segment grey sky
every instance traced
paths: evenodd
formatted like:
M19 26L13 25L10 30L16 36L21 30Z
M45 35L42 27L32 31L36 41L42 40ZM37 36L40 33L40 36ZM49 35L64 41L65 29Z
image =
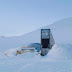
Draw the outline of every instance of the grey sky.
M8 36L13 36L20 35L30 32L46 25L48 25L58 20L70 17L72 17L72 0L0 0L0 35L3 36L1 35Z

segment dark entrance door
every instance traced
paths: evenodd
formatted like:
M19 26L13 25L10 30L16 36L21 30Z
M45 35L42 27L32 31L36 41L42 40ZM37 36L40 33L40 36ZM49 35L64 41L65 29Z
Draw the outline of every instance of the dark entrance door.
M41 43L42 41L42 48L48 48L49 46L49 39L42 39Z

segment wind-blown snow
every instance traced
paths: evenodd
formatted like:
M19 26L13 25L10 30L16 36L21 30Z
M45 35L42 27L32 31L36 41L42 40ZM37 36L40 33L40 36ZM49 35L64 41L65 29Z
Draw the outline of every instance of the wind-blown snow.
M35 43L33 44L38 43L40 43L40 29L37 30L27 34L19 36L13 37L0 37L0 72L72 72L72 37L71 39L72 35L72 18L66 18L68 19L64 19L56 22L54 24L43 27L44 28L50 28L52 32L56 44L53 46L52 50L49 51L48 55L44 56L45 57L39 56L41 55L36 52L32 53L26 53L21 55L17 55L17 57L15 54L17 49L19 49L19 47L32 44Z

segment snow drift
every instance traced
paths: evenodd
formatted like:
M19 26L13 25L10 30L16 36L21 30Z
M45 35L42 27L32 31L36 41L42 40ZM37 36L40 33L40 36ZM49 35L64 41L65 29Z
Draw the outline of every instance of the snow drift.
M66 19L65 19L58 21L53 24L43 27L44 28L50 28L52 32L53 36L55 40L56 44L59 43L65 43L63 44L67 43L70 43L71 45L72 41L72 37L71 39L72 35L72 31L71 33L72 29L72 18L68 18ZM40 43L40 29L37 30L24 35L12 37L0 37L0 50L5 49L13 48L23 46L27 44L34 43Z
M72 40L71 36L72 38L72 32L71 34L72 28L72 18L67 18L56 22L53 24L43 27L42 28L42 29L49 28L51 29L53 35L57 48L54 47L52 51L50 51L50 55L53 50L57 53L53 53L53 55L50 57L57 56L55 57L59 57L63 58L61 57L66 58L67 56L67 58L71 59L72 58L71 53L72 55L71 51L72 47L71 49ZM36 45L39 43L40 43L40 35L41 33L40 32L41 28L37 30L24 35L12 37L0 37L0 50L2 51L3 50L7 50L13 48L22 47L20 46L28 45L37 46L39 49L40 51L40 45ZM54 55L55 54L59 55L58 56ZM66 54L66 57L63 57L65 56Z
M40 48L40 29L37 30L24 35L12 37L0 37L0 71L3 72L71 72L72 70L72 40L71 36L72 38L72 32L71 34L72 28L72 18L67 18L56 22L53 24L43 27L44 28L50 28L51 30L56 44L53 46L52 50L49 51L48 55L44 56L45 57L40 56L37 52L31 53L26 53L21 55L15 56L15 53L17 49L20 49L18 48L25 45L34 46ZM7 56L5 55L6 53L7 55Z

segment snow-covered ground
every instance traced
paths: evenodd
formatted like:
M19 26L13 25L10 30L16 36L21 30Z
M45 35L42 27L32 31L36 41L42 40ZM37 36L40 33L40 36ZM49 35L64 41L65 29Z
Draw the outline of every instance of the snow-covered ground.
M72 50L70 46L68 46L65 48L62 46L58 48L58 47L59 46L55 45L52 50L49 51L48 55L44 56L43 57L38 54L37 52L31 53L23 53L25 54L15 56L14 53L13 54L12 52L8 54L11 56L5 56L4 53L0 53L0 72L72 72L72 51L71 53ZM67 49L67 47L69 48L71 49Z
M40 29L37 30L27 34L21 36L15 37L0 37L0 72L72 72L72 37L71 39L72 35L72 18L66 18L68 19L64 19L54 23L54 24L48 26L42 27L45 28L49 28L51 29L56 43L53 47L52 50L49 51L48 55L42 57L41 55L36 52L32 53L26 53L19 55L16 56L16 52L19 48L19 47L31 44L32 43L40 43Z

